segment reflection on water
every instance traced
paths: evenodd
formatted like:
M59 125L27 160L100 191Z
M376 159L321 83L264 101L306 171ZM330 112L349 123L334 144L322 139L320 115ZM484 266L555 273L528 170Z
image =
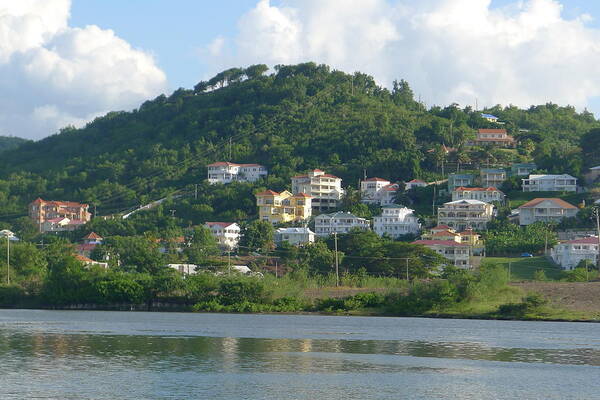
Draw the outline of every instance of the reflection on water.
M159 330L151 327L156 314L141 316L149 334L119 334L114 325L101 321L77 321L76 328L66 325L70 317L81 318L80 314L63 314L58 321L55 314L32 323L24 322L23 317L13 320L6 317L0 325L0 399L40 398L49 399L179 398L316 399L320 398L377 399L415 398L490 399L530 398L537 399L591 399L600 397L589 383L596 381L600 368L600 350L597 344L596 326L532 325L532 336L546 337L550 344L564 333L549 328L577 329L577 344L552 348L547 345L515 347L496 346L494 342L520 343L513 325L493 325L488 337L468 341L440 340L449 328L456 329L456 321L431 322L414 319L392 320L399 326L410 326L409 333L403 332L398 339L343 339L360 335L340 335L340 322L349 328L356 320L322 319L323 327L319 332L327 332L328 324L338 330L335 338L300 338L236 337L237 330L227 327L236 316L210 316L213 331L233 334L220 337L206 336L174 335L191 318L182 313L170 332L164 323ZM359 321L355 327L365 338L391 321L383 319L371 319L367 332ZM257 316L243 321L260 324L263 330L275 329L279 319L262 319ZM281 332L294 331L295 318L287 316ZM490 321L468 321L483 332ZM420 332L419 326L429 324Z

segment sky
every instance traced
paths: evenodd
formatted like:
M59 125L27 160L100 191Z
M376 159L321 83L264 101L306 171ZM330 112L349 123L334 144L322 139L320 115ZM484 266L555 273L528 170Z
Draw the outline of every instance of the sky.
M600 2L587 0L367 0L227 0L213 1L179 0L0 0L0 134L39 139L55 133L67 125L80 126L112 110L131 110L146 100L182 87L189 88L226 68L262 63L272 65L316 61L347 72L361 71L373 75L379 84L389 87L394 79L405 79L428 106L451 104L488 106L513 104L523 107L550 101L592 111L600 117L600 76L594 68L600 64Z

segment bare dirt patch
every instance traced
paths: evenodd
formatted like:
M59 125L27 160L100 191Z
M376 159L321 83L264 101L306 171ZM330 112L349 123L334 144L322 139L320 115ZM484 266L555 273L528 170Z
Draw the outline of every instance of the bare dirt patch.
M541 294L549 300L553 304L559 307L569 310L596 314L600 314L600 282L524 282L520 283L513 283L510 285L522 288L525 292L536 292Z

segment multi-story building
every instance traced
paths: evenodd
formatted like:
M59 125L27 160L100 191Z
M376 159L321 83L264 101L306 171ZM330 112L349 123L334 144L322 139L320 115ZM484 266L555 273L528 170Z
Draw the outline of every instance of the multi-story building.
M507 174L504 169L494 168L484 168L480 170L480 180L481 186L486 187L493 187L497 188L501 186L503 182L507 180Z
M459 243L452 240L418 240L411 243L413 244L425 246L446 258L454 264L455 266L463 268L471 268L471 262L470 245Z
M421 226L418 219L413 210L403 206L395 205L382 206L382 215L374 217L373 222L373 230L380 236L386 234L394 239L409 234L417 235L420 232Z
M458 230L463 230L470 228L481 230L485 229L488 222L492 219L493 215L494 205L477 200L458 200L446 203L438 209L438 224L444 224Z
M476 138L471 144L478 146L490 145L504 147L511 147L511 148L516 146L516 141L512 136L508 135L506 129L479 129L476 134Z
M384 179L375 177L376 178L371 178L361 181L361 202L368 204L378 204L382 206L394 203L399 188L399 184L393 184Z
M207 222L203 225L209 229L211 233L217 240L220 246L227 251L231 251L237 248L241 237L241 231L240 227L237 223L223 222Z
M599 247L598 237L588 237L566 241L560 243L550 250L552 259L564 269L567 270L571 270L575 268L583 261L589 266L598 265L598 245Z
M560 222L562 219L576 216L578 209L571 204L561 199L555 198L536 198L518 207L519 214L519 225L529 225L538 222Z
M418 179L414 179L405 183L405 190L409 190L415 188L428 186L427 182Z
M207 166L208 174L208 182L213 184L218 183L227 184L235 181L244 182L254 182L269 175L266 167L258 164L241 164L226 162L216 162Z
M451 193L455 188L460 187L464 187L473 186L475 181L475 175L471 174L460 174L452 173L448 175L448 189Z
M280 193L268 190L267 191L256 194L257 202L259 209L259 217L261 220L268 221L274 224L279 223L283 223L295 221L302 221L310 218L312 214L312 198L309 194L303 193L293 194L288 191L284 191Z
M355 228L366 230L370 230L370 224L368 220L363 218L358 217L348 212L337 212L330 214L321 214L315 218L315 234L318 236L328 236L335 233L340 234L348 233L351 230Z
M306 227L292 227L288 228L280 228L276 230L274 237L275 243L280 244L284 242L287 242L292 245L297 246L301 246L308 243L313 243L315 240L315 233Z
M316 169L306 174L292 177L292 192L296 194L300 193L309 194L312 198L312 207L318 210L325 210L338 207L340 201L344 193L342 186L342 179L318 169Z
M511 176L529 176L533 171L537 169L537 165L534 163L513 163L511 166Z
M557 175L535 175L531 174L527 179L522 179L522 188L523 192L553 191L564 192L577 192L577 178L567 174Z
M503 203L505 196L503 192L493 187L480 188L480 187L473 188L461 187L457 187L452 192L452 200L455 201L465 199L474 200L478 200L486 202L498 202Z
M29 204L29 215L41 232L45 232L51 230L55 231L68 230L73 230L91 220L91 214L88 210L88 204L83 204L75 202L65 201L46 201L39 198Z
M473 255L481 255L484 251L484 243L479 234L469 228L461 232L457 232L453 229L445 225L439 225L429 231L421 236L421 240L434 240L453 241L470 246L472 256Z

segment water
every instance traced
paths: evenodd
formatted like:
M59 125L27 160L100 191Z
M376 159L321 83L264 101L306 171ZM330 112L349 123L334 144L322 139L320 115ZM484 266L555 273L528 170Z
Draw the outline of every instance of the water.
M158 313L0 310L0 399L325 399L600 399L600 325L594 324L392 318L267 315L235 315Z

